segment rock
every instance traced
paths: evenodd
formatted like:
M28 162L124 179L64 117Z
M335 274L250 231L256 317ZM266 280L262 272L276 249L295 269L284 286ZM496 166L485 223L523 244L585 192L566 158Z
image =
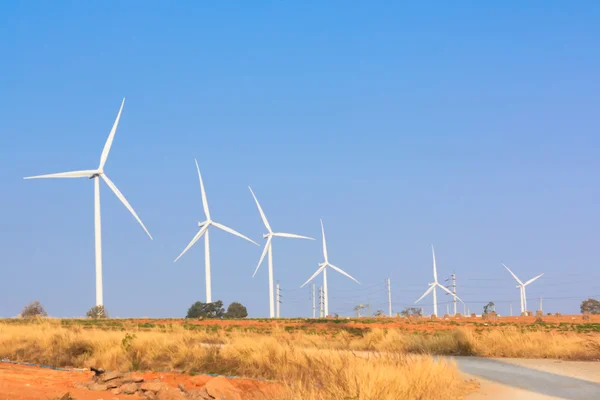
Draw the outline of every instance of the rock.
M234 388L232 384L223 376L219 376L208 381L208 382L205 386L207 393L214 398L218 400L243 400L238 390Z
M60 399L61 400L75 400L70 394L69 392L65 393Z
M146 391L148 392L141 392L143 393L142 396L144 400L157 400L157 396L154 392L150 391Z
M119 388L114 388L116 389L112 389L111 392L113 395L117 395L121 394L121 389Z
M91 383L87 386L89 390L94 391L104 391L108 390L108 386L106 384L102 384L93 382L94 383Z
M181 391L185 393L187 392L183 384L179 383L178 386L178 387Z
M156 398L158 400L185 400L186 398L185 394L180 390L175 388L171 388L167 386L165 386L158 391Z
M133 394L137 392L140 388L140 385L136 383L129 383L122 385L120 388L121 393L126 394Z
M156 393L156 392L160 391L163 387L167 387L168 386L164 383L159 381L153 381L149 382L145 382L141 384L141 390L144 391L151 391Z
M113 380L111 381L106 383L108 389L112 389L117 388L123 384L123 382L121 382L118 380Z
M114 372L105 373L100 376L99 380L104 383L108 382L115 379L123 377L123 376L124 375L117 371L112 371Z
M129 376L122 379L125 381L135 383L139 383L144 382L144 378L140 376Z
M190 390L186 392L186 395L188 399L193 400L214 400L214 396L213 398L207 391L205 387L200 389Z

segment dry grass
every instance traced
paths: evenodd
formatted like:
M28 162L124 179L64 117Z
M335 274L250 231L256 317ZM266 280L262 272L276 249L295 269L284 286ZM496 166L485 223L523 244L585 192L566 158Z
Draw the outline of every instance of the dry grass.
M451 363L436 361L427 356L404 355L399 353L378 355L364 354L328 349L317 349L310 345L311 337L295 338L286 333L276 333L271 336L239 333L219 338L203 333L191 332L175 326L166 333L130 330L125 332L86 330L77 327L63 328L58 321L40 321L34 324L20 325L0 324L0 357L52 365L82 367L96 366L111 370L180 370L266 378L280 381L282 389L279 398L287 400L366 399L459 399L468 391L466 383L457 375L456 367ZM223 348L201 346L204 342L225 339L228 345ZM379 345L386 340L378 340Z

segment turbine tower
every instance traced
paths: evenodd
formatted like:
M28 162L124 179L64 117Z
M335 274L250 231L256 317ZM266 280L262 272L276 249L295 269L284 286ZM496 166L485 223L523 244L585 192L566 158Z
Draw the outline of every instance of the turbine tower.
M256 274L268 251L268 264L269 286L269 304L270 318L274 318L275 315L273 284L273 271L272 248L272 237L280 237L302 239L315 240L312 238L289 233L274 233L271 228L265 215L252 189L249 187L251 193L255 201L263 222L268 232L262 235L267 241L255 271L254 270L253 278Z
M502 262L502 264L510 273L519 284L517 287L520 291L520 295L521 311L522 314L526 312L527 310L526 290L526 286L533 282L542 276L543 276L543 273L531 279L524 283L504 264Z
M329 263L328 256L325 234L322 220L321 220L323 247L324 262L319 264L319 268L317 270L301 287L303 287L316 277L319 273L323 272L323 286L324 308L325 317L329 316L328 301L327 268L328 266L341 274L346 276L351 279L360 284L357 280L341 269L334 265Z
M435 257L434 248L432 244L433 266L433 272L434 282L429 284L429 288L415 303L415 304L424 298L431 292L433 292L433 299L434 315L438 316L437 309L437 298L436 287L438 287L462 302L462 300L454 293L449 290L438 282L437 276L436 261Z
M206 292L206 303L212 303L211 278L210 252L209 235L208 227L212 226L242 238L258 246L258 244L240 233L226 226L212 220L208 205L204 186L197 160L195 160L199 179L203 206L206 219L204 222L198 222L198 226L199 230L187 246L182 252L174 261L175 262L180 258L204 235L205 245L205 270Z
M56 178L88 178L94 180L94 215L95 237L96 300L96 306L103 306L102 259L101 230L100 195L100 184L99 177L103 180L135 218L150 238L152 237L132 207L120 191L104 172L104 168L111 148L121 115L125 100L123 99L117 116L101 154L100 162L98 168L93 170L83 170L27 177L23 179Z

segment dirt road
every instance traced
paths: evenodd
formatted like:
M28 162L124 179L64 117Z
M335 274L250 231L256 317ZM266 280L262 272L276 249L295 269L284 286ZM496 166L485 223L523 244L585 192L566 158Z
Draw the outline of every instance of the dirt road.
M541 359L536 360L522 359L490 359L475 357L454 357L453 359L462 373L479 381L482 386L479 391L468 396L469 400L529 399L534 400L562 399L577 400L591 400L600 399L600 362L582 362L549 360Z

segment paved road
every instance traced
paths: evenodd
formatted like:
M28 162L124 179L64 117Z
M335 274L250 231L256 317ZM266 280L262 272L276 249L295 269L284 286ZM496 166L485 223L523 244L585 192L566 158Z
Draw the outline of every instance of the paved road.
M578 362L564 362L560 365L565 374L558 374L544 371L537 369L524 367L513 362L506 362L496 359L491 359L476 357L452 357L460 370L464 373L479 379L500 384L495 386L505 394L496 393L496 396L491 395L484 398L518 398L546 398L564 399L575 400L600 400L600 383L569 376L569 365L575 366ZM539 360L540 364L553 361ZM509 394L512 387L515 395ZM600 372L600 362L597 368Z

